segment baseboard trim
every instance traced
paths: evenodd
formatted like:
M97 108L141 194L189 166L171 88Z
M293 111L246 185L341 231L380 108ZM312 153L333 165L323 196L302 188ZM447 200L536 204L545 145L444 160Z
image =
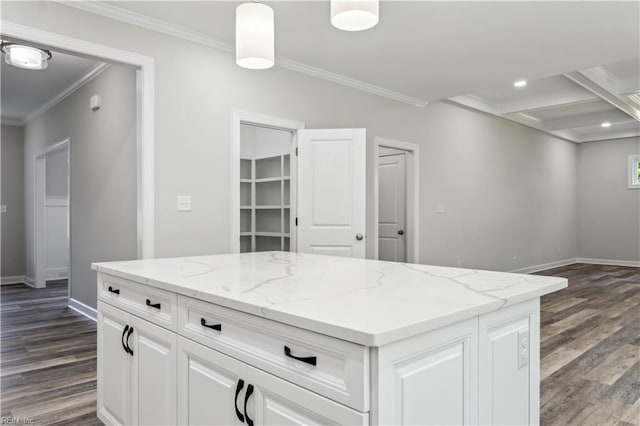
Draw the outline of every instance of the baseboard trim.
M531 266L510 271L510 272L515 273L520 273L527 274L541 271L554 268L570 265L576 263L575 257L570 259L566 259L547 263L538 265Z
M25 275L24 278L24 284L25 284L33 288L37 288L36 286L35 279Z
M97 322L97 310L73 298L69 298L68 307L72 309L86 317L96 322Z
M599 265L621 266L632 267L640 267L640 261L617 260L613 259L608 259L586 258L576 258L574 263L581 263Z
M64 267L59 267L47 268L46 271L46 276L45 281L52 281L57 280L68 279L68 268L63 266Z
M25 276L23 275L15 275L17 276L12 276L0 277L0 285L21 284L25 284Z

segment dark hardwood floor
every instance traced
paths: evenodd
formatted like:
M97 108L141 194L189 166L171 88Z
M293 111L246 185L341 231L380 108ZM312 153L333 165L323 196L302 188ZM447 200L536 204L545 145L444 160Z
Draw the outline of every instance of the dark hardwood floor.
M569 288L543 297L541 307L541 424L546 425L640 425L640 268L577 264L545 271L539 274L568 277Z
M48 282L46 289L33 289L25 285L9 285L1 287L0 380L0 413L3 418L14 418L19 421L36 425L102 425L96 416L96 323L67 307L67 281Z
M541 308L541 424L546 425L640 425L640 268L577 264L546 271L539 274L569 277L569 288L543 298ZM35 290L23 285L1 286L1 378L0 412L3 417L22 417L37 425L63 424L68 425L101 425L96 416L96 324L66 307L66 282L50 283L47 288Z

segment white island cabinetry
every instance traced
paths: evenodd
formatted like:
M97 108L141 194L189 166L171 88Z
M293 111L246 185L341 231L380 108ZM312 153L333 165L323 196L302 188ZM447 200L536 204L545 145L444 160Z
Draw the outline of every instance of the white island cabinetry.
M539 296L566 287L565 279L349 259L295 253L267 252L190 258L103 263L93 265L98 272L98 415L106 424L181 424L258 425L359 424L534 424L538 422L539 386Z

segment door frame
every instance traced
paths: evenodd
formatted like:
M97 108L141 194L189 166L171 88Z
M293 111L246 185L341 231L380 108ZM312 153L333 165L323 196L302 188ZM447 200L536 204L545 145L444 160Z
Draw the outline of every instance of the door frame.
M47 155L66 150L67 163L67 227L68 249L68 263L67 267L68 281L67 289L69 289L71 284L71 268L70 213L71 200L70 185L70 137L63 140L52 145L33 155L34 172L33 209L34 231L34 288L45 288L47 279L46 274L47 265L46 260L46 159ZM69 293L67 290L67 298Z
M263 114L234 109L232 113L231 138L231 193L232 197L231 208L231 253L240 253L240 222L239 218L240 212L240 159L241 125L245 124L268 128L288 131L292 133L292 150L297 146L297 131L305 128L305 122L271 116ZM291 230L290 251L297 251L297 236L293 226ZM292 151L290 163L290 176L297 176L297 161L293 161L295 156ZM297 209L297 197L292 195L290 205L291 219L295 216ZM290 186L291 194L297 194L297 179L292 178Z
M406 172L407 176L406 189L406 223L409 228L410 232L407 232L406 257L408 263L419 263L419 203L420 183L419 176L420 152L418 144L379 137L374 137L374 145L373 160L374 164L372 168L374 176L374 205L373 220L374 224L373 229L374 248L373 259L379 260L379 231L378 227L379 217L379 178L378 161L380 148L392 148L401 150L406 152Z
M124 50L23 25L4 20L0 21L2 36L11 37L71 53L89 56L108 61L118 62L136 67L137 97L136 139L137 143L137 256L141 259L147 259L155 257L155 138L154 133L155 123L155 83L154 58L129 51Z

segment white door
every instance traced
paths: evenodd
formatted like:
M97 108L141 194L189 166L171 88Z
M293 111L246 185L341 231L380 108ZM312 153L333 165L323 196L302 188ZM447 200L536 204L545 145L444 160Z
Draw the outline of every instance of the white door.
M307 129L298 131L298 252L361 258L365 257L366 134L365 129Z
M127 322L131 316L123 311L98 301L97 334L97 350L99 354L97 366L98 381L97 396L97 409L101 419L110 424L119 424L123 425L130 424L131 396L131 357L124 347L123 340L129 328Z
M252 391L248 400L247 412L250 418L256 425L263 426L304 425L369 425L369 416L295 385L256 368L248 367L248 378Z
M128 342L133 351L132 360L132 381L133 405L132 416L135 424L144 425L176 425L176 411L177 404L176 377L177 334L144 320L131 316L134 330Z
M379 242L379 260L406 262L406 178L405 153L379 157L378 168L379 216L378 220Z
M178 371L178 424L185 425L239 425L243 423L244 417L244 398L247 386L246 378L247 366L243 363L185 338L179 336Z

